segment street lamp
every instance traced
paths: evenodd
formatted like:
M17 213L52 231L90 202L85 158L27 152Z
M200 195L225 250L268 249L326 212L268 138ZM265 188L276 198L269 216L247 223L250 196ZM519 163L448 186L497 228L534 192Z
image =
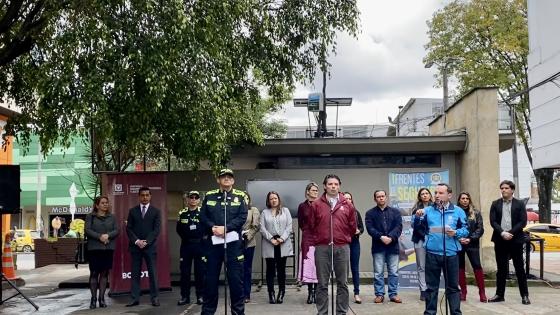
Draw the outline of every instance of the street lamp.
M437 65L442 74L443 97L443 111L442 113L444 121L444 133L446 129L445 114L448 107L448 98L449 100L448 91L448 76L449 66L454 62L459 60L455 58L449 58L445 59L443 63L433 62L435 61L430 61L425 64L425 69L431 68L434 64Z
M449 65L457 60L453 58L450 58L445 60L443 64L438 63L431 61L430 61L424 65L426 69L430 68L435 64L437 65L440 70L442 74L443 96L443 109L444 113L445 111L448 107L448 75Z
M400 136L400 129L401 111L403 107L401 104L399 107L398 105L398 113L396 121L397 124L396 125L397 132L396 133L397 136Z

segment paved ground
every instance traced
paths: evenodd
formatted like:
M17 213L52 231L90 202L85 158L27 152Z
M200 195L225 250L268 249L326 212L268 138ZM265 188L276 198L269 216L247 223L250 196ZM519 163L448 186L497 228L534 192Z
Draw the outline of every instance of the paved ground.
M31 255L24 255L20 257L18 275L25 279L26 285L21 288L40 308L37 312L21 297L14 298L0 307L0 314L156 314L191 314L200 313L200 306L192 305L185 307L176 306L179 289L174 287L172 292L161 292L161 307L155 308L150 305L148 296L143 297L140 306L131 309L124 306L130 299L126 296L107 299L109 309L88 310L90 296L89 289L59 289L59 283L65 281L73 283L86 283L89 272L87 265L82 265L76 270L73 265L53 265L35 269L24 267L25 264L30 265ZM516 287L509 287L506 292L506 303L486 304L477 301L477 288L469 285L467 302L462 304L463 313L480 315L487 314L557 314L560 309L560 288L551 287L542 282L533 282L530 288L530 294L533 304L529 306L522 305ZM281 315L316 314L315 306L305 304L306 290L297 291L296 286L290 286L287 291L284 305L271 305L267 303L266 292L252 292L252 302L246 306L246 314L277 314ZM417 289L401 289L401 295L405 303L400 305L392 304L374 305L373 286L364 284L361 288L364 301L361 305L351 303L354 314L421 314L425 305L418 300ZM560 253L547 254L547 261L545 265L545 277L558 285L560 281ZM489 296L493 295L495 288L489 287L486 292ZM10 295L11 290L3 290L4 298ZM222 299L220 303L219 314L224 312ZM538 275L536 271L532 273Z

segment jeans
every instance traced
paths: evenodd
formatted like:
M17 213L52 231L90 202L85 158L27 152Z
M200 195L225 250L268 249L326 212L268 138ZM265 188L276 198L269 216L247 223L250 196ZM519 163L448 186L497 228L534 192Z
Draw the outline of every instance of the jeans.
M416 259L417 270L419 287L420 291L426 291L427 288L426 283L425 273L426 259L426 251L424 247L424 241L420 240L419 241L418 243L414 243L414 247Z
M354 290L354 295L359 295L360 291L359 289L360 281L359 270L360 248L360 243L358 238L353 237L350 246L350 264L353 284Z
M390 298L396 296L398 293L398 271L399 255L396 253L383 252L379 253L373 253L374 275L374 287L376 296L385 296L384 266L387 265L388 279L388 294Z
M470 262L473 269L474 270L482 269L479 250L479 247L464 247L463 245L463 249L458 253L459 255L459 268L461 269L465 269L466 264L465 257L465 253L468 257Z
M449 304L451 315L457 315L462 314L460 307L460 291L458 283L459 266L458 255L444 257L443 255L432 254L428 252L426 255L426 282L427 284L425 308L424 315L436 315L437 313L439 285L441 273L443 269L447 284L445 293ZM443 263L445 258L446 264Z
M334 246L333 260L334 266L331 265L331 245L320 245L315 247L315 262L318 279L318 283L316 295L316 305L318 315L327 315L329 306L328 286L331 272L331 266L334 270L334 275L337 287L336 292L336 314L347 314L349 302L349 298L347 282L347 278L349 258L349 245L342 245Z
M252 266L255 249L254 245L253 247L248 247L244 249L244 275L243 279L244 293L244 297L248 299L250 298L251 287L252 283Z

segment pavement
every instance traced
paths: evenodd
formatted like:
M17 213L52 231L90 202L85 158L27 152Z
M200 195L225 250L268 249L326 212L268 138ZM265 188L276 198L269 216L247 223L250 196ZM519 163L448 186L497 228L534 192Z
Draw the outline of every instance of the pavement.
M25 280L25 285L19 288L40 307L37 311L21 297L13 298L0 306L1 314L114 314L158 314L191 314L200 313L200 305L176 306L179 295L179 287L173 287L171 292L160 292L161 307L150 306L148 294L142 297L140 306L130 308L124 307L129 301L129 296L107 297L108 308L89 310L90 291L86 288L89 271L87 265L80 265L77 270L71 265L51 265L36 269L18 270L18 275ZM522 305L518 290L514 287L506 288L506 303L480 303L477 298L478 289L474 286L469 286L467 300L461 304L462 313L479 315L490 314L557 314L560 309L560 269L552 268L555 263L550 263L547 257L545 277L546 281L534 280L530 281L530 291L531 305ZM266 290L260 290L255 284L251 298L251 303L246 304L245 314L277 314L281 315L316 314L316 306L306 304L307 293L305 286L300 290L294 285L288 286L284 303L280 305L269 305ZM385 303L381 305L373 304L374 294L373 287L370 282L361 286L361 296L365 303L359 304L351 303L352 310L347 314L422 314L425 305L418 298L418 290L402 288L399 293L403 300L403 304ZM220 291L221 298L217 314L223 313L223 287ZM16 291L10 290L3 290L4 299ZM495 289L487 286L487 296L492 296ZM560 262L560 253L556 254ZM538 275L537 269L532 274ZM353 286L348 286L351 293Z

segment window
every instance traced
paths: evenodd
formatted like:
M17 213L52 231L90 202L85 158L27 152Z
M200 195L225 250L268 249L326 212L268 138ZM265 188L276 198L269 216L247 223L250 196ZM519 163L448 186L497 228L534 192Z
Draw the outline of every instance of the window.
M356 168L393 168L426 167L441 167L441 154L377 154L375 155L343 155L323 157L321 156L285 157L278 158L278 166L282 169L300 169L345 168L351 167Z
M542 233L543 233L547 232L548 228L548 226L544 225L538 225L540 226L535 226L528 229L529 232Z

